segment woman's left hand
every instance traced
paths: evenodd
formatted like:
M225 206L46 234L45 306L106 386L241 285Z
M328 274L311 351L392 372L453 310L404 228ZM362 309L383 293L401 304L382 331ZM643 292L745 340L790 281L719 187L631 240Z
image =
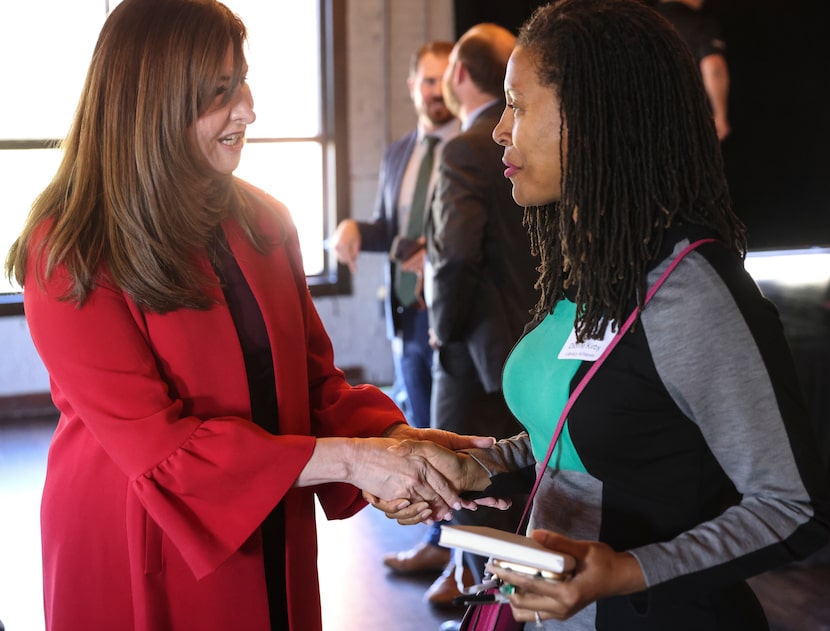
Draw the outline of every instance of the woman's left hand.
M571 579L558 583L488 565L487 569L506 583L515 586L516 592L509 596L513 614L517 621L532 622L538 619L545 620L550 619L565 620L596 600L610 596L634 593L646 589L645 580L638 562L635 557L626 552L616 552L605 543L590 541L577 541L546 530L536 530L531 533L531 537L543 545L555 551L573 556L576 560L576 566Z
M400 525L412 525L425 522L432 523L435 521L428 503L423 501L413 503L406 499L387 500L383 500L363 489L362 493L363 499L368 502L371 506L379 510L385 514L387 518L397 520Z
M401 525L412 525L420 523L433 523L434 519L429 505L424 501L413 503L406 499L383 500L364 490L361 495L370 505L384 513L388 519L395 520ZM474 499L475 505L502 510L506 510L511 507L512 501L508 498L483 497Z
M454 451L462 449L477 448L491 448L495 443L495 438L482 436L462 435L444 430L413 427L404 423L394 425L384 436L401 440L430 441Z

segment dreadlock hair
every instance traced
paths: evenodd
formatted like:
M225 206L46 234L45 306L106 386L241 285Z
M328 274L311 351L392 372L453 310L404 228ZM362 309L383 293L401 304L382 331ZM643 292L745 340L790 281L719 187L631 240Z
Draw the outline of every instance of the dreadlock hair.
M540 256L539 301L534 310L538 319L553 311L567 287L575 290L577 340L602 337L609 322L621 323L634 296L642 310L648 269L661 247L666 229L678 223L696 224L712 231L742 258L746 252L746 230L732 210L720 149L709 105L693 56L673 28L656 12L638 0L562 0L537 9L521 29L517 41L533 61L541 84L552 87L559 96L562 118L562 193L559 202L525 209L524 221L530 232L532 249Z

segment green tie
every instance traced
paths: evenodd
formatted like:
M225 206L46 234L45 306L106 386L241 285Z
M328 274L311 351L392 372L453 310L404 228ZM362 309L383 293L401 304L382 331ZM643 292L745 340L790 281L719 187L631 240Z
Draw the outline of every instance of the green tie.
M422 236L423 229L424 215L434 159L434 148L440 139L436 136L425 136L422 141L426 144L426 150L419 167L411 204L408 224L405 236L412 239L416 239ZM403 271L396 264L396 274L395 291L399 301L405 308L416 302L417 297L415 291L417 283L417 274Z

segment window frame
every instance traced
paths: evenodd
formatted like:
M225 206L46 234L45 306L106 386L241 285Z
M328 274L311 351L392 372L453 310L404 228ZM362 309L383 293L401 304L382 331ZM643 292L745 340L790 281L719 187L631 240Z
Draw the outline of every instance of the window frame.
M321 146L323 196L323 231L327 236L341 220L350 216L350 194L348 160L347 74L346 53L346 4L338 0L318 0L318 8L321 50L319 74L321 78L319 90L321 120L319 136L311 138L256 138L249 142L319 142ZM306 275L309 290L313 297L350 294L352 289L350 276L321 239L324 264L322 273ZM52 149L59 145L60 139L0 139L0 151ZM0 317L24 315L23 292L0 293Z
M321 55L320 81L321 99L321 126L323 149L323 227L325 235L330 235L339 222L351 216L348 158L349 154L348 129L347 88L348 83L346 34L347 26L346 3L339 0L319 0ZM334 254L321 242L320 247L324 248L324 270L322 274L306 277L313 297L351 294L351 277L345 265L339 264Z

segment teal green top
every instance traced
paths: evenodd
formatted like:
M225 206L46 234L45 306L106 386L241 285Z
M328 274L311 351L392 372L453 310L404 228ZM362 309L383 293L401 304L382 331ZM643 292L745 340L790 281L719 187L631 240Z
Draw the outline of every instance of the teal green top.
M576 307L574 303L564 300L557 304L555 312L549 315L537 326L520 340L508 358L503 373L503 390L506 401L512 412L528 431L534 455L539 462L544 459L561 413L569 397L571 380L582 362L577 359L559 359L558 355L573 329ZM571 441L566 422L549 464L551 468L586 471Z

